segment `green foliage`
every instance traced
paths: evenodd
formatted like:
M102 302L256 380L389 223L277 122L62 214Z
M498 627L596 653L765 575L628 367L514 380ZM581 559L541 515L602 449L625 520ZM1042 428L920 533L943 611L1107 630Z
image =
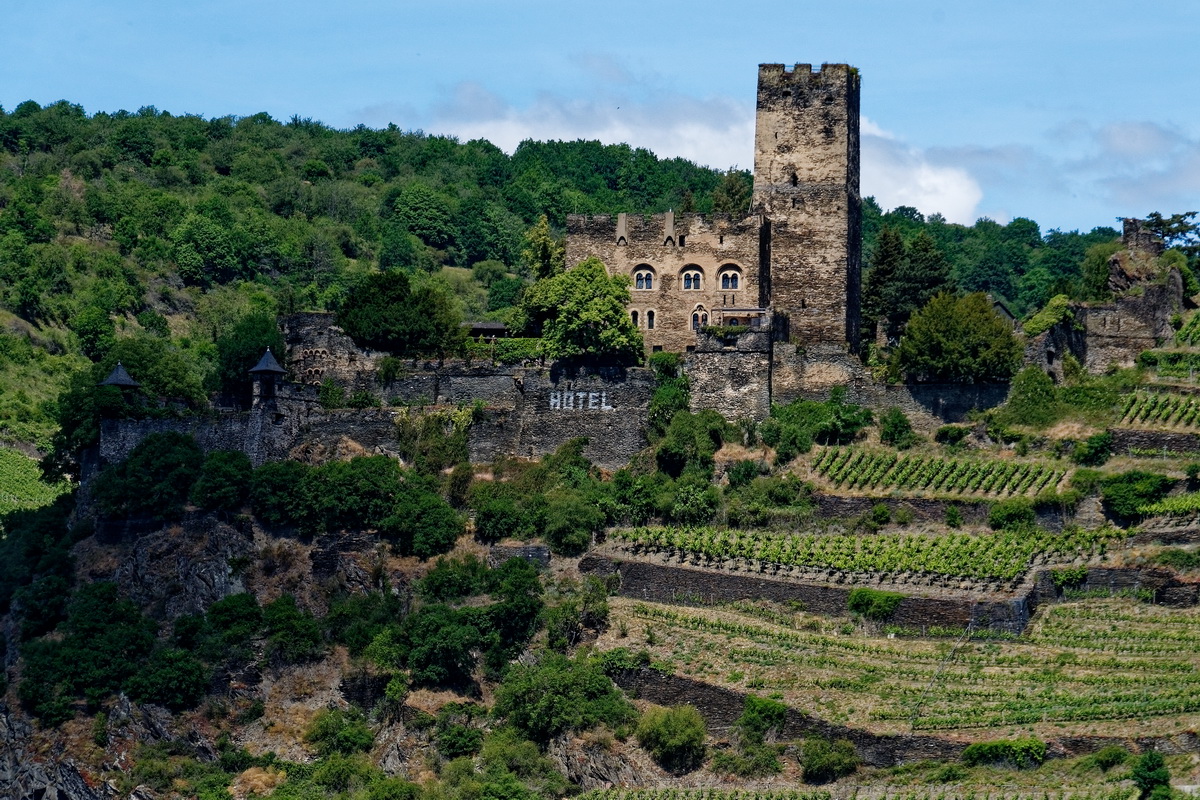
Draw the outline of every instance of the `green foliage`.
M845 402L845 387L835 387L831 391L829 400L823 402L796 400L786 406L773 406L770 418L759 425L759 432L764 443L776 450L776 464L788 463L798 455L809 451L814 441L824 444L843 444L852 441L873 419L872 413L863 407Z
M321 757L336 754L347 756L370 750L374 741L374 736L361 714L353 710L321 709L313 718L304 734L304 741L314 746Z
M849 592L848 599L848 607L850 611L876 621L884 621L889 619L904 598L903 594L872 589L868 587L856 587Z
M579 555L590 545L593 536L603 528L605 521L604 514L586 497L579 492L560 491L548 494L545 514L544 535L553 552L565 555Z
M965 439L970 435L972 429L968 426L958 425L943 425L938 428L935 433L935 441L950 448L954 448L962 444Z
M521 253L523 263L537 280L544 280L560 274L565 270L565 248L561 241L552 233L547 216L543 214L531 228L524 234L524 243Z
M830 782L851 774L857 769L859 762L853 743L846 739L840 739L833 741L817 737L811 737L804 740L800 762L805 782L817 784Z
M1135 470L1104 478L1100 483L1101 497L1108 510L1120 517L1131 519L1139 517L1143 513L1142 509L1163 499L1174 483L1171 479L1163 475L1139 470Z
M640 332L633 324L626 309L630 299L627 277L609 275L604 265L596 258L588 258L571 270L541 280L526 291L513 322L514 327L530 335L541 335L546 356L556 359L574 359L586 356L617 364L632 365L642 360L644 347Z
M135 605L118 596L115 584L95 583L81 587L69 603L67 617L60 627L63 635L59 640L33 640L21 647L25 666L18 692L22 704L47 725L56 725L73 716L72 700L81 696L94 706L107 696L118 691L137 673L154 646L156 625L141 615ZM159 682L151 676L145 685L158 686Z
M6 514L19 509L36 509L49 505L59 496L69 490L69 484L62 482L55 484L48 483L44 480L37 461L17 451L0 447L0 521Z
M1124 248L1123 244L1118 240L1093 244L1086 250L1081 265L1081 288L1082 300L1104 300L1112 296L1108 284L1110 275L1109 262L1110 257Z
M417 354L443 354L454 349L461 340L460 317L449 297L437 286L425 282L412 287L409 277L403 272L390 271L368 275L350 291L338 314L338 324L361 346L386 351L394 355Z
M680 705L667 708L654 706L643 713L636 729L636 736L639 744L648 751L657 763L668 771L679 774L696 769L704 761L706 732L704 720L693 705Z
M483 732L477 728L459 724L451 724L439 730L436 736L436 746L439 753L444 757L450 759L475 755L480 751L483 741Z
M913 431L911 422L899 407L890 407L880 418L880 441L901 450L907 449L917 443L920 439Z
M1146 750L1138 759L1131 772L1131 777L1143 800L1152 796L1159 787L1170 787L1170 776L1161 753L1155 750Z
M963 521L960 509L954 505L948 505L945 511L944 524L952 529L956 529L962 526Z
M1176 548L1167 548L1155 554L1153 558L1153 562L1178 570L1193 570L1200 569L1200 551L1188 550Z
M1035 768L1041 765L1046 755L1046 743L1039 739L1030 737L1016 739L979 742L970 745L963 751L962 760L968 766L984 765L1009 766L1021 769Z
M318 401L322 408L329 410L346 407L346 400L345 389L341 386L332 378L325 378L319 386L318 393Z
M324 648L323 632L319 623L309 612L300 610L293 595L285 594L263 607L262 613L271 649L278 653L288 662L295 662L314 659L319 656Z
M249 483L249 493L254 514L269 525L298 525L305 517L305 495L304 490L311 467L301 462L289 461L268 462L255 469Z
M695 414L680 411L673 416L663 438L656 447L655 458L660 470L673 477L678 477L687 471L706 476L711 475L713 467L713 456L723 443L728 427L724 419L715 411L705 410Z
M787 707L776 701L748 694L744 702L743 712L735 724L735 728L740 743L744 746L763 744L769 732L780 732L786 720Z
M996 414L997 420L1007 425L1022 425L1038 428L1044 428L1056 422L1060 417L1062 412L1053 381L1045 372L1035 366L1029 366L1019 372L1012 384L1006 403Z
M828 448L814 459L812 465L814 471L838 488L923 490L952 494L1036 495L1054 487L1063 476L1065 471L1042 463L1004 460L948 459L919 456L898 456L894 453L855 448Z
M258 311L241 318L224 333L216 337L217 366L213 376L217 388L225 394L237 398L242 404L248 404L251 398L252 378L249 372L257 363L268 348L284 368L286 368L286 345L273 314Z
M191 501L204 509L226 511L238 511L249 498L253 468L249 458L241 451L212 451L204 461L199 476L191 491Z
M914 314L905 330L896 354L896 366L912 380L959 383L1002 382L1012 377L1020 365L1022 348L1007 322L993 309L990 301L981 293L970 294L960 298L944 293L936 296L925 306Z
M439 473L448 468L469 461L468 443L467 439L470 426L474 423L480 410L478 406L465 406L452 410L439 410L419 413L411 409L405 414L397 415L397 440L400 457L412 464L418 471L426 473Z
M163 706L178 711L195 707L207 692L211 675L210 670L193 655L185 650L165 647L156 651L145 665L126 682L126 689L135 700Z
M1072 454L1072 460L1082 466L1093 467L1103 465L1114 453L1114 443L1112 434L1107 431L1093 435L1076 446Z
M149 435L132 450L126 460L103 471L96 479L92 495L105 514L118 518L147 513L161 520L179 518L192 486L202 473L203 455L191 436L171 431Z
M1102 748L1096 752L1090 757L1093 764L1102 771L1106 772L1114 767L1119 766L1127 762L1130 757L1130 753L1124 748L1118 745L1109 745Z
M601 723L615 729L623 728L633 721L636 712L604 672L599 662L580 655L573 659L547 652L535 665L516 664L510 668L503 683L496 691L495 714L505 719L524 735L536 742L545 743L560 733L585 729Z
M1032 337L1043 333L1058 324L1066 320L1073 320L1073 314L1069 307L1070 299L1067 295L1056 295L1049 300L1045 306L1024 323L1023 329L1026 335Z
M1036 515L1033 503L1027 497L1012 497L995 503L988 512L988 525L995 530L1019 530L1033 526L1036 521Z
M650 356L649 363L655 374L656 387L651 399L648 416L648 434L652 440L657 440L665 434L671 422L677 413L688 410L690 401L689 378L683 373L681 357L677 353L657 352Z

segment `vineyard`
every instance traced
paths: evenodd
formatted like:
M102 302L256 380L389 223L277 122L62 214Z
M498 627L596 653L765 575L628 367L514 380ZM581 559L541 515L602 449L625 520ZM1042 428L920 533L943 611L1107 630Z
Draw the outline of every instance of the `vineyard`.
M14 510L37 508L48 504L69 487L48 485L41 480L41 473L37 462L14 450L0 448L0 516Z
M1170 426L1177 427L1200 427L1200 396L1185 395L1165 392L1147 392L1139 391L1128 396L1123 403L1121 424L1152 425L1158 427Z
M907 789L884 788L880 790L856 789L850 800L1132 800L1134 793L1127 787L1065 789L1060 785L1052 789L1034 789L1008 790L992 788L966 793L948 793L937 788ZM595 790L580 795L580 800L831 800L832 795L826 791L808 791L789 789L751 790L706 788L702 789L627 789L612 788Z
M1140 507L1142 514L1156 515L1189 516L1200 512L1200 491L1181 495L1167 497L1160 501Z
M975 534L956 533L940 534L904 533L864 535L842 534L800 534L705 527L640 527L612 530L609 535L637 550L698 555L716 563L736 559L794 567L831 569L848 573L911 573L990 580L1014 580L1024 576L1033 565L1064 563L1103 554L1124 535L1112 528L1090 530L1070 528L1060 534L1038 529Z
M957 460L917 456L903 456L893 452L874 452L862 449L833 447L825 449L813 462L813 470L838 488L846 490L883 490L898 489L950 494L998 496L1031 495L1056 487L1066 472L1040 463L990 460Z
M1043 610L1027 634L1017 639L956 642L924 639L893 639L857 632L843 623L797 613L789 620L767 620L729 610L682 609L619 599L614 602L614 628L653 632L654 657L673 663L677 672L742 691L777 692L789 703L831 721L887 732L918 730L948 731L1051 724L1059 736L1066 724L1085 724L1088 731L1107 721L1121 721L1114 729L1124 735L1169 734L1174 726L1194 726L1200 719L1200 609L1171 610L1119 598L1055 605Z

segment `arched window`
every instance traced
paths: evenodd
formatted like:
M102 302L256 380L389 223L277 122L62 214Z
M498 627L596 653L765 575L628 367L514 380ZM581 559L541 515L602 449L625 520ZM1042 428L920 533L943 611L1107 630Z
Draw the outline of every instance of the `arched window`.
M721 267L719 280L721 289L724 290L737 291L740 287L740 268L733 264L726 264Z
M646 316L646 325L647 329L654 329L655 325L655 312L652 310L648 310Z
M700 315L698 312L694 312L692 316L692 326L693 330L698 330L700 326Z
M639 323L639 314L637 310L633 310L631 313L632 322L634 327L638 327Z
M634 288L637 290L652 290L654 282L654 274L652 269L646 264L635 266L634 279Z
M687 265L682 272L682 286L684 290L702 290L702 274L698 267L694 265Z

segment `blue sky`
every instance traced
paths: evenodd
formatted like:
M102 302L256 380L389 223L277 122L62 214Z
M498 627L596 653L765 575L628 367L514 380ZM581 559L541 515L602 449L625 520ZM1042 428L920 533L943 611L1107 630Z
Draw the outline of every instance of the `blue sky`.
M968 224L978 216L1035 218L1046 229L1110 225L1120 216L1200 210L1200 2L1173 0L1141 5L1111 0L981 2L760 0L756 2L537 2L318 0L8 0L0 29L0 104L9 110L25 99L80 102L89 113L152 105L176 113L301 115L343 128L360 123L491 139L509 152L522 138L620 141L719 167L750 166L756 65L761 62L849 62L863 74L863 194L874 194L886 208L905 203Z

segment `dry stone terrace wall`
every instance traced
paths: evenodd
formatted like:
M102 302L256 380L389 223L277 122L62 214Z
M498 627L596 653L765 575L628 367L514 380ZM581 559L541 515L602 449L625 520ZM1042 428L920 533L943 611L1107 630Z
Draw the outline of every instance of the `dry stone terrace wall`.
M848 597L853 585L818 584L772 579L764 575L756 576L614 558L590 553L580 563L580 572L602 575L620 574L620 595L655 602L691 605L761 599L782 603L800 601L809 612L829 616L840 616L848 613ZM889 621L895 624L916 629L925 629L933 626L990 628L1018 633L1024 629L1035 608L1028 593L989 599L976 595L905 596Z
M1190 433L1159 431L1136 429L1115 428L1108 431L1113 437L1113 447L1115 452L1121 454L1150 451L1169 454L1178 453L1200 453L1200 435Z

